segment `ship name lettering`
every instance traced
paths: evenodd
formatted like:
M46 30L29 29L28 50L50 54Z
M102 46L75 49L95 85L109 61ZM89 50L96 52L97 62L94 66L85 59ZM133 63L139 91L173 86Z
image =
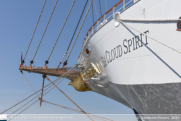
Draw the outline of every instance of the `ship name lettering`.
M147 45L148 44L147 37L146 35L145 38L145 39L144 38L143 36L145 35L143 34L139 34L141 35L138 35L133 38L128 40L126 39L123 40L124 52L124 54L130 53L132 51L130 50L135 50L139 48L143 47L143 45ZM148 30L144 32L146 34L149 33L149 30ZM144 39L145 41L145 43L143 42L143 38Z
M127 39L129 40L125 39L123 41L123 47L125 48L122 48L122 45L119 45L110 50L111 51L106 50L105 52L105 56L101 56L100 59L101 57L101 61L103 64L104 68L110 63L116 59L117 58L118 58L122 57L123 53L126 54L130 53L130 52L142 47L144 46L142 45L147 45L148 43L147 36L143 35L149 33L149 30L146 31L143 33L145 34L141 34L134 37L131 39Z

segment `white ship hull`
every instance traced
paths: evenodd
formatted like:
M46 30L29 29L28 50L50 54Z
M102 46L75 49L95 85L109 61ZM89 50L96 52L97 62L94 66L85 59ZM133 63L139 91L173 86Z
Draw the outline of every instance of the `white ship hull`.
M138 22L128 21L120 24L116 28L115 24L116 20L112 19L101 27L98 31L88 38L81 54L79 58L79 63L86 67L91 63L95 64L101 73L100 80L92 79L88 80L91 84L87 84L92 90L122 103L127 106L136 109L141 114L177 114L181 113L181 53L177 52L181 51L181 31L177 31L177 21L150 22L146 21ZM181 16L181 0L176 0L172 1L168 0L140 0L120 14L120 18L124 19L155 20L179 19ZM127 26L128 25L148 35L164 44L161 44ZM90 51L88 55L85 50L90 46ZM173 48L178 51L173 50L164 45L168 45ZM92 84L99 84L101 86L96 86Z

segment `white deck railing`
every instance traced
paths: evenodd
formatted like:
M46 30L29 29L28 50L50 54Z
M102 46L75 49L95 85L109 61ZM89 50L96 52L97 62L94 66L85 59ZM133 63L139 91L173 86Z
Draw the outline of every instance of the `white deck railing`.
M84 47L87 41L87 39L88 41L90 37L95 33L104 25L113 18L113 17L115 13L124 11L125 9L134 3L138 1L139 0L130 0L126 3L125 4L125 0L122 0L119 2L110 9L102 16L94 23L88 31L84 39L83 45L82 48L80 55L81 55ZM122 6L120 8L116 7L121 4L122 2ZM107 15L112 11L111 16L110 14L107 18ZM114 9L119 8L116 10ZM101 21L103 22L100 22Z

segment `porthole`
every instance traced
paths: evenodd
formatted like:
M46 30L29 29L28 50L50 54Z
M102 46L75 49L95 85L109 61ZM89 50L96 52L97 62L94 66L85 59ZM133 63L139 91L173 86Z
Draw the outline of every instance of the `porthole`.
M89 50L87 49L86 48L86 53L89 54Z
M86 50L86 53L89 54L90 50L90 46L88 46Z

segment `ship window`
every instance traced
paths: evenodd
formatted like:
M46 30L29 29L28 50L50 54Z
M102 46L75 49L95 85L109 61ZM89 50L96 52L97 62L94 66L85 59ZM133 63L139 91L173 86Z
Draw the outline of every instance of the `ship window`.
M181 21L178 21L177 24L177 30L180 31L181 31ZM179 18L180 20L181 18L181 17Z

